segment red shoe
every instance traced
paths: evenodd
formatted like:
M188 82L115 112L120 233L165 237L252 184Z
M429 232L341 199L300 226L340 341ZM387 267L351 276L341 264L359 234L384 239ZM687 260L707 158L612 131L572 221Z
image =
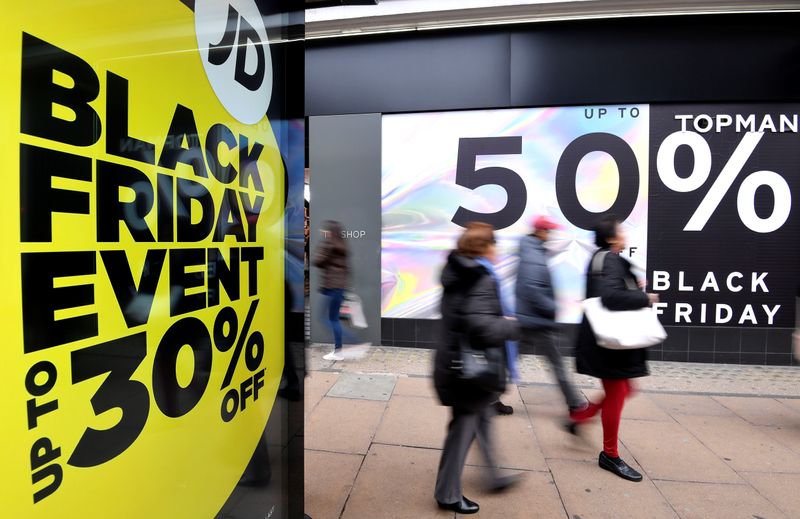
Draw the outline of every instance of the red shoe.
M569 414L570 420L578 424L584 423L594 417L600 409L602 405L589 402L580 408L570 409Z

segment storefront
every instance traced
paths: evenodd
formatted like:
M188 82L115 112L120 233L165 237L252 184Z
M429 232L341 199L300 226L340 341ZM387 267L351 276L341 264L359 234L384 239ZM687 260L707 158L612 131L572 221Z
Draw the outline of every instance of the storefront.
M499 230L505 289L513 290L516 243L536 214L547 214L565 226L553 242L553 268L563 330L561 346L569 354L580 312L586 266L592 249L592 223L607 213L624 219L630 246L624 253L662 299L658 309L670 338L650 352L655 360L759 364L789 364L799 277L800 245L796 198L800 177L798 72L790 63L797 59L797 13L776 13L639 18L541 23L325 38L308 42L306 105L309 118L309 159L315 204L339 207L332 212L352 231L367 227L358 273L381 271L359 285L361 299L380 299L380 342L390 345L433 348L438 340L438 272L463 225L470 220L489 221ZM382 199L381 207L346 202L354 188L359 200ZM330 182L328 171L347 172L347 182ZM371 221L381 221L381 232L369 232ZM342 134L360 135L358 142L343 141Z

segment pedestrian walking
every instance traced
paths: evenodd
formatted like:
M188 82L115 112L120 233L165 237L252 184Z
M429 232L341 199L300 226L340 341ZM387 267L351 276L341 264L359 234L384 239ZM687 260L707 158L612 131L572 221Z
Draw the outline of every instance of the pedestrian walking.
M548 360L567 405L569 413L586 407L586 401L576 390L570 380L557 344L556 302L545 245L553 231L562 227L547 216L538 216L532 222L533 233L520 239L519 252L519 264L515 290L516 298L516 315L521 327L520 342L524 345L536 348L535 352L544 354Z
M322 270L322 276L320 292L327 298L327 310L324 320L332 332L334 339L334 350L323 357L326 360L343 360L342 347L342 327L340 321L340 313L345 291L348 285L349 270L348 265L348 251L346 243L342 235L342 225L335 221L328 220L322 224L322 241L316 249L313 261L314 265Z
M638 482L642 480L641 474L624 462L618 455L618 433L625 399L632 395L633 389L630 379L649 375L645 349L612 350L600 347L585 315L580 325L576 349L577 372L601 379L606 396L599 402L590 402L585 408L571 412L572 431L600 412L603 431L603 449L598 458L599 466L627 480ZM595 241L599 249L592 257L586 283L586 298L600 297L603 306L612 311L633 310L646 307L658 301L657 294L648 294L641 290L645 282L637 282L630 265L619 253L626 247L626 236L618 220L613 217L604 217L595 226Z
M519 476L500 476L496 467L491 422L494 411L491 405L498 397L499 392L487 389L481 384L466 378L462 367L464 348L468 347L477 352L484 351L488 360L488 351L500 352L500 358L494 360L501 373L497 378L501 385L505 386L505 341L515 339L519 333L515 318L504 316L499 296L500 288L492 263L497 255L493 227L484 223L471 223L459 239L455 250L450 253L441 276L443 291L441 306L444 338L435 355L434 368L434 384L441 403L451 408L452 414L439 465L434 495L439 507L463 514L478 513L479 505L464 496L462 490L462 472L470 446L475 438L486 461L490 491L499 491L507 488L518 480Z

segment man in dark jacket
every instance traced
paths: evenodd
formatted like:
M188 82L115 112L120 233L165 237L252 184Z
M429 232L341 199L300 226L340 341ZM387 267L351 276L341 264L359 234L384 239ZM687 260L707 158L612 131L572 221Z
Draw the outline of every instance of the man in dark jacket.
M546 216L539 216L533 220L533 234L523 237L520 242L519 253L520 259L516 283L516 315L521 327L521 343L537 347L534 351L543 353L548 358L570 411L579 409L586 405L584 400L577 392L570 381L563 364L563 360L556 343L556 308L555 297L547 261L547 252L543 244L549 239L551 231L562 227Z

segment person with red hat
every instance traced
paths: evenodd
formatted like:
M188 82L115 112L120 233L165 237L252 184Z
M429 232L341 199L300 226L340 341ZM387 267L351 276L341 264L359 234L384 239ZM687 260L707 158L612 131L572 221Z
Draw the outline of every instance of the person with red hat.
M544 354L550 363L569 410L573 411L581 409L587 405L585 399L581 397L572 384L564 367L563 359L557 347L556 303L548 263L547 252L544 245L550 238L552 232L563 227L548 216L540 215L532 220L533 233L520 239L519 254L519 264L515 290L516 296L516 315L521 327L521 343L532 348L536 354Z

